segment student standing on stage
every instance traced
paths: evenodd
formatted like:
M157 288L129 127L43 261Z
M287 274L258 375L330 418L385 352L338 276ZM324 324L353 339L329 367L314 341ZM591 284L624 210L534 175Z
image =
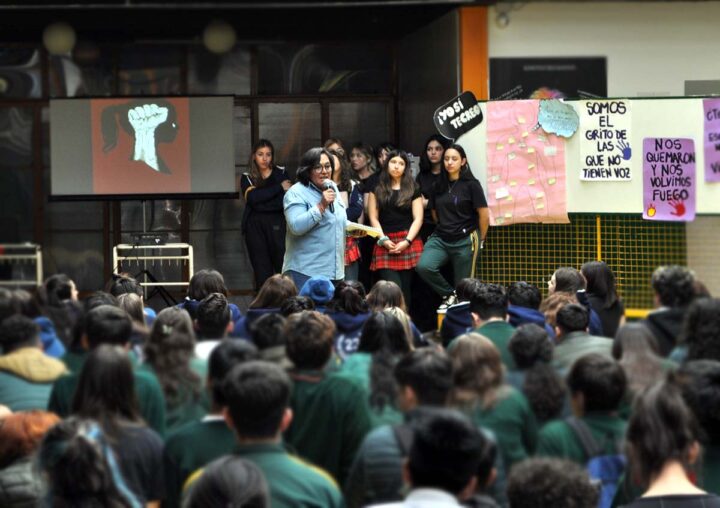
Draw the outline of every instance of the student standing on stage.
M360 185L360 191L363 196L366 215L367 214L368 198L369 193L373 191L378 181L377 167L372 146L361 143L356 143L352 148L350 155L351 166ZM367 291L371 287L373 282L369 268L373 252L374 242L372 238L367 237L359 240L361 256L359 261L358 280L363 283ZM365 223L369 223L368 217L365 217Z
M463 278L474 276L477 257L485 239L489 224L489 212L482 186L471 172L464 149L459 145L453 144L444 151L444 169L429 204L437 223L435 231L428 240L416 269L421 277L440 295L445 298L443 305L447 307L456 302L453 286ZM440 272L440 268L448 262L452 263L455 283L452 287Z
M347 221L360 222L363 216L363 197L358 182L352 178L352 172L347 161L339 151L331 150L327 152L332 156L334 169L333 170L332 179L338 187L339 191L339 197L344 203L347 209ZM346 239L345 256L345 281L353 281L357 280L358 276L360 253L358 238L348 235Z
M241 191L246 203L242 226L250 260L254 270L255 286L258 290L267 278L276 273L281 273L285 247L286 224L283 209L283 195L292 185L284 169L274 165L274 148L271 142L261 138L253 147L249 168L249 172L244 173L241 178Z
M402 289L406 302L410 302L411 292L412 270L417 264L422 253L423 245L422 240L418 237L423 219L422 197L419 188L412 178L408 156L404 151L393 151L388 154L386 164L380 173L378 184L373 191L369 193L368 212L371 225L382 230L383 234L374 248L370 270L378 271L379 279L395 282Z
M435 228L435 223L429 205L429 201L434 189L435 184L440 178L442 172L445 147L447 146L447 140L437 133L428 138L425 144L424 152L421 154L419 166L420 171L416 179L423 197L423 206L425 210L425 214L423 226L420 233L421 237L425 243Z

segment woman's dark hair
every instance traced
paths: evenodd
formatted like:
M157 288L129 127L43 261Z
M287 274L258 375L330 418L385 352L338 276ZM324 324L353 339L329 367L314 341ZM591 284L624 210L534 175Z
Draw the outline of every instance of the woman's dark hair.
M619 299L616 292L616 279L614 273L606 263L602 261L592 261L584 263L581 267L581 274L585 277L587 293L603 298L603 308L608 309L612 307Z
M312 148L305 152L301 159L299 167L297 171L297 180L307 187L310 182L310 174L312 170L320 165L321 156L323 155L327 156L334 172L334 161L329 151L324 148L316 147L317 148Z
M192 321L186 310L175 307L169 307L159 312L153 324L151 331L144 348L146 362L152 366L169 405L173 405L178 402L181 395L189 390L193 398L198 399L200 395L203 380L190 367L190 362L193 357L196 340Z
M390 281L380 280L374 284L367 296L367 302L371 310L376 311L380 311L386 308L393 307L397 307L407 312L406 304L401 288L394 282Z
M56 274L47 278L44 283L44 293L46 300L46 305L54 307L61 307L63 301L71 299L73 282L66 274Z
M212 293L220 293L227 297L228 291L224 279L221 273L213 269L202 269L195 273L191 278L188 288L188 297L193 300L200 301Z
M61 507L110 508L140 508L140 504L126 485L119 466L108 441L99 425L94 421L75 418L69 418L59 423L50 429L41 443L37 456L38 468L47 479L48 489L45 506Z
M550 363L552 359L554 347L546 330L535 323L520 325L513 334L508 344L508 349L512 356L518 369L524 370L530 368L538 363Z
M295 313L307 310L315 310L315 303L309 296L297 296L292 296L286 299L280 307L280 312L282 316L287 317Z
M466 162L461 168L459 176L459 180L469 181L473 180L477 180L472 173L464 148L460 145L452 143L445 148L444 155L447 154L447 151L452 149L456 151L460 154L461 158L466 160ZM438 181L437 180L435 191L440 194L448 191L450 183L443 159L443 171L441 171Z
M39 317L42 313L41 309L36 297L29 292L23 289L14 289L11 295L12 305L16 313L18 313L32 319Z
M574 295L578 291L586 288L586 280L580 271L572 267L560 267L554 272L555 280L555 285L554 292L569 293Z
M669 461L678 461L688 469L691 450L698 441L700 430L693 414L684 401L679 388L671 380L651 386L636 398L628 425L626 436L627 455L634 480L646 487L659 473Z
M430 173L432 169L432 165L427 155L427 148L431 141L435 141L439 143L443 148L444 151L449 144L447 139L442 136L438 134L433 134L424 143L422 152L420 156L420 160L419 165L420 173ZM440 165L442 170L443 161L441 157Z
M522 387L522 391L540 424L560 417L567 397L567 389L564 381L549 363L539 362L526 371Z
M334 150L328 150L328 152L331 156L336 157L340 164L336 166L333 161L333 171L332 178L335 182L335 176L339 171L339 182L336 182L339 190L350 193L352 190L352 185L353 177L349 163L346 158Z
M360 151L367 159L369 168L372 173L376 172L378 168L377 161L374 154L374 150L372 146L366 143L358 142L351 147L350 154L354 150Z
M128 118L128 112L138 107L146 106L150 100L158 107L167 108L167 117L165 121L154 129L155 144L172 142L176 137L178 128L176 111L173 104L165 100L153 98L130 101L124 104L108 106L103 109L101 115L101 130L103 141L103 152L109 152L117 146L117 131L118 124L128 134L133 136L135 131ZM157 159L159 170L164 173L170 173L169 169L162 159L158 155Z
M628 323L618 329L613 343L612 354L625 371L630 392L634 395L663 378L664 372L661 359L658 355L659 351L657 341L649 328L641 323Z
M84 418L97 420L102 426L104 431L112 438L117 438L120 423L124 422L137 423L141 421L138 408L132 366L125 350L120 346L100 345L90 352L81 370L72 403L72 413Z
M65 346L70 346L74 342L73 337L73 330L81 313L78 303L72 300L72 291L74 283L66 274L57 274L47 278L44 282L43 286L38 290L38 297L43 309L43 314L47 315L53 323L58 337Z
M377 198L378 209L391 206L393 194L392 181L389 171L389 163L392 158L399 157L405 162L405 169L401 178L401 184L397 200L394 205L398 207L407 209L411 207L413 197L416 191L417 185L412 176L409 159L407 153L403 151L393 151L388 154L387 159L380 173L378 183L374 191Z
M270 165L272 170L275 166L275 162L274 158L275 150L273 144L268 139L259 139L252 147L248 164L250 180L251 180L253 186L258 187L265 186L266 180L262 178L260 172L255 163L255 153L261 148L270 148L272 159Z
M337 284L332 300L328 304L326 309L330 312L343 312L355 316L359 314L369 312L369 307L366 298L365 290L363 284L357 281L342 281Z
M340 138L334 137L329 137L323 145L323 149L324 148L329 150L331 145L335 144L339 145L342 152L341 156L347 160L349 159L349 155L345 148L345 144Z
M298 292L297 288L291 278L285 275L279 274L275 274L268 278L261 287L255 299L250 303L249 308L257 309L264 308L280 308L287 299L294 296L297 296Z
M143 296L143 289L140 283L134 278L128 275L117 275L113 274L113 275L106 285L106 291L116 297L122 294L131 293L137 294L139 296Z
M712 298L699 298L691 303L686 313L680 340L687 346L688 351L687 360L720 360L720 299Z
M188 499L187 506L212 508L219 507L244 508L265 508L270 506L269 489L261 470L251 462L234 455L226 455L208 464L196 480L189 484Z
M459 302L463 302L470 301L472 296L483 284L481 280L476 278L472 278L468 277L460 280L457 284L456 288L456 292L457 298Z

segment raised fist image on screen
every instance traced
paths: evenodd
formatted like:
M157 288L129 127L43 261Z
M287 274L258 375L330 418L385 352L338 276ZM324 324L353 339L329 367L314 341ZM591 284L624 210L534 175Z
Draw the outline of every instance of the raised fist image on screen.
M174 106L167 101L159 100L149 100L147 101L136 101L121 105L109 106L103 110L101 117L101 127L104 146L102 151L107 152L113 150L117 144L117 128L118 122L125 132L134 138L134 148L131 160L143 162L156 171L164 173L172 173L172 171L158 155L157 144L171 142L176 138L178 126L176 120L176 114Z

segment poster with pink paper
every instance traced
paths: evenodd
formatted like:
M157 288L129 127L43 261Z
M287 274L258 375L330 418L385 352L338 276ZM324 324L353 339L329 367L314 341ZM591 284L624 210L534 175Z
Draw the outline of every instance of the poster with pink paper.
M720 181L720 99L706 99L703 101L704 109L704 150L705 182L716 182Z
M643 143L643 218L649 220L672 221L693 221L696 211L696 186L695 165L696 157L693 139L673 138L644 138Z
M538 127L539 100L519 100L487 102L487 195L492 225L507 225L519 223L568 223L566 195L565 140L553 134L549 134Z

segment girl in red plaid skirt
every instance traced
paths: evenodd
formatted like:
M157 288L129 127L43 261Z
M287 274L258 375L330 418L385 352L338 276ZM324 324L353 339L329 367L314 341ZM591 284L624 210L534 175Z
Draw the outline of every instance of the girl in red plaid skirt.
M363 213L363 201L358 182L352 179L350 166L345 156L340 151L330 149L329 152L333 158L333 169L332 179L337 185L340 192L340 197L346 205L348 221L357 222L361 222ZM346 239L345 256L345 281L358 280L358 278L360 251L357 238L348 235Z
M375 245L370 270L378 272L379 279L393 281L402 289L406 302L410 303L412 272L422 254L423 246L419 233L423 220L423 206L421 194L418 186L412 178L408 156L404 151L397 150L390 153L380 174L377 186L368 196L368 213L371 225L382 230L383 234Z

